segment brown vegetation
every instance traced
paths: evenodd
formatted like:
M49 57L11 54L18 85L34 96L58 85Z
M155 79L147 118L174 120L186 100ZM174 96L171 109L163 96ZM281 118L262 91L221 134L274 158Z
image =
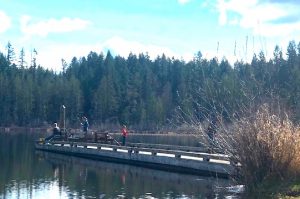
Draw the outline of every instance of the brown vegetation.
M246 185L250 186L256 186L268 179L278 179L283 180L296 175L300 175L300 127L296 125L285 114L283 117L273 114L268 105L262 105L256 112L249 117L246 117L236 120L230 128L226 127L223 123L220 127L217 139L219 147L231 156L233 161L241 163L240 174Z

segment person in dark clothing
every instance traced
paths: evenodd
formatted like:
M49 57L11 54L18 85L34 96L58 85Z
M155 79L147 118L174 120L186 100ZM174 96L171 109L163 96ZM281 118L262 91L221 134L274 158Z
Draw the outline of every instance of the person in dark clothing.
M208 138L210 150L210 152L212 152L214 147L215 147L216 144L215 137L217 130L217 128L218 118L215 116L214 115L209 123L207 131Z
M50 140L54 138L53 137L57 136L61 136L61 132L59 127L58 127L57 123L54 123L54 126L52 131L52 135L51 135L44 140L47 141L52 141Z
M87 132L88 132L89 125L87 117L83 116L82 119L82 123L81 123L83 131L85 136L87 136Z

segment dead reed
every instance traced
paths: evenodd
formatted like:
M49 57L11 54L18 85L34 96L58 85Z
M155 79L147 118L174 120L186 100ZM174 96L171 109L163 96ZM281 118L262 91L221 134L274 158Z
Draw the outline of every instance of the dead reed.
M251 186L258 185L268 179L283 179L300 174L300 127L292 123L285 113L284 116L280 116L273 114L268 105L262 105L255 113L248 117L244 117L236 120L229 127L220 122L220 124L216 140L219 148L223 149L228 154L231 156L233 161L241 164L240 170L240 174L246 185Z

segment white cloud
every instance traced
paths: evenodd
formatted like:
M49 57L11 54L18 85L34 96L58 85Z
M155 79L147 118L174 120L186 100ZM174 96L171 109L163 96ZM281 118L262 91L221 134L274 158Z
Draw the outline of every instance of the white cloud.
M180 59L182 58L188 61L192 59L195 52L191 53L183 53L179 54L174 52L168 48L150 44L145 44L134 41L129 41L124 39L120 37L115 36L103 42L98 42L94 44L89 45L71 44L67 44L63 45L57 43L49 45L45 45L41 47L37 47L38 50L37 63L46 68L55 70L56 71L61 71L62 67L61 59L65 59L67 63L70 63L72 58L75 57L79 58L84 56L86 57L91 50L98 53L102 52L106 53L107 49L111 51L113 55L119 55L126 58L131 53L138 55L138 54L143 53L148 53L151 59L154 59L158 56L160 56L164 53L168 57L174 57Z
M52 69L55 71L60 71L62 68L62 64L61 60L63 59L68 63L70 63L73 57L75 57L79 58L85 56L87 56L90 51L99 52L101 52L101 46L96 44L92 45L69 44L64 44L54 43L50 45L46 45L39 48L37 47L38 51L37 62L39 64L43 67L50 69Z
M59 20L55 19L49 19L45 21L33 22L32 23L32 18L29 16L25 15L23 16L22 16L20 20L21 26L21 31L27 36L35 36L35 35L44 37L46 36L50 33L59 33L70 32L84 29L91 23L88 21L77 18L72 19L70 18L63 18Z
M3 33L9 29L11 25L11 21L10 17L6 15L7 14L2 11L0 11L0 33Z
M114 54L119 55L125 57L129 55L129 53L137 54L142 53L148 53L148 55L152 58L154 58L158 56L158 55L162 55L163 53L167 56L175 56L177 57L176 53L175 53L168 48L165 47L148 44L144 44L134 41L129 41L124 39L120 37L115 36L106 41L103 45L103 49L107 49L111 50Z
M183 5L184 4L185 4L191 1L192 0L178 0L178 3Z
M0 45L0 53L4 53L5 51L5 49L3 45Z
M299 12L300 6L294 2L286 2L282 1L281 3L273 3L269 1L255 0L239 1L241 0L218 0L216 7L219 13L219 25L238 25L243 28L253 30L253 33L257 35L268 36L284 36L292 33L296 31L300 31L300 25L299 27L300 19Z

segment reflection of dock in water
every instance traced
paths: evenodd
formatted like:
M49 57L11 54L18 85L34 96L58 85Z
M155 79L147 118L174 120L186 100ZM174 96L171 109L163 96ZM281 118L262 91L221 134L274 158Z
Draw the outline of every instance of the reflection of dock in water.
M225 179L220 179L216 180L215 178L207 177L202 177L190 175L182 174L160 170L155 170L148 168L139 167L131 165L111 163L112 162L97 161L78 157L68 156L61 154L48 153L40 151L37 154L44 158L51 163L59 165L73 165L82 166L99 170L103 171L106 173L112 173L120 175L126 174L130 174L132 176L138 176L143 179L151 179L159 181L169 181L173 183L175 182L179 183L192 183L188 186L194 186L195 184L194 180L203 180L203 185L211 185L214 183L218 183L218 187L223 184L226 185L230 182ZM199 189L198 185L197 186Z
M36 149L52 152L99 160L111 161L119 163L125 163L140 166L171 171L194 174L210 176L227 177L234 174L234 166L230 165L229 157L222 154L210 154L206 153L201 149L193 147L186 147L174 146L156 145L160 148L154 148L153 145L142 144L129 146L122 146L103 144L96 143L72 142L56 141L58 142L42 143L44 142L36 143Z
M112 178L124 185L126 183L125 187L134 189L137 185L142 194L144 188L151 192L153 194L158 195L167 190L175 190L179 193L192 193L196 195L199 194L207 196L216 194L221 195L226 193L217 189L220 187L226 187L233 183L225 179L218 179L210 177L203 177L176 173L159 170L155 170L146 168L123 164L119 164L108 162L99 161L53 153L49 153L41 151L37 151L37 155L44 159L51 164L61 168L66 168L64 172L73 172L73 174L66 175L75 177L80 175L78 171L88 169L89 173L93 173L94 179L98 177L101 181L109 183ZM110 184L112 191L121 185L115 182L117 185ZM60 181L64 181L67 187L70 180L64 179ZM98 189L103 191L103 186ZM77 166L77 169L72 168ZM150 190L149 187L153 187Z

